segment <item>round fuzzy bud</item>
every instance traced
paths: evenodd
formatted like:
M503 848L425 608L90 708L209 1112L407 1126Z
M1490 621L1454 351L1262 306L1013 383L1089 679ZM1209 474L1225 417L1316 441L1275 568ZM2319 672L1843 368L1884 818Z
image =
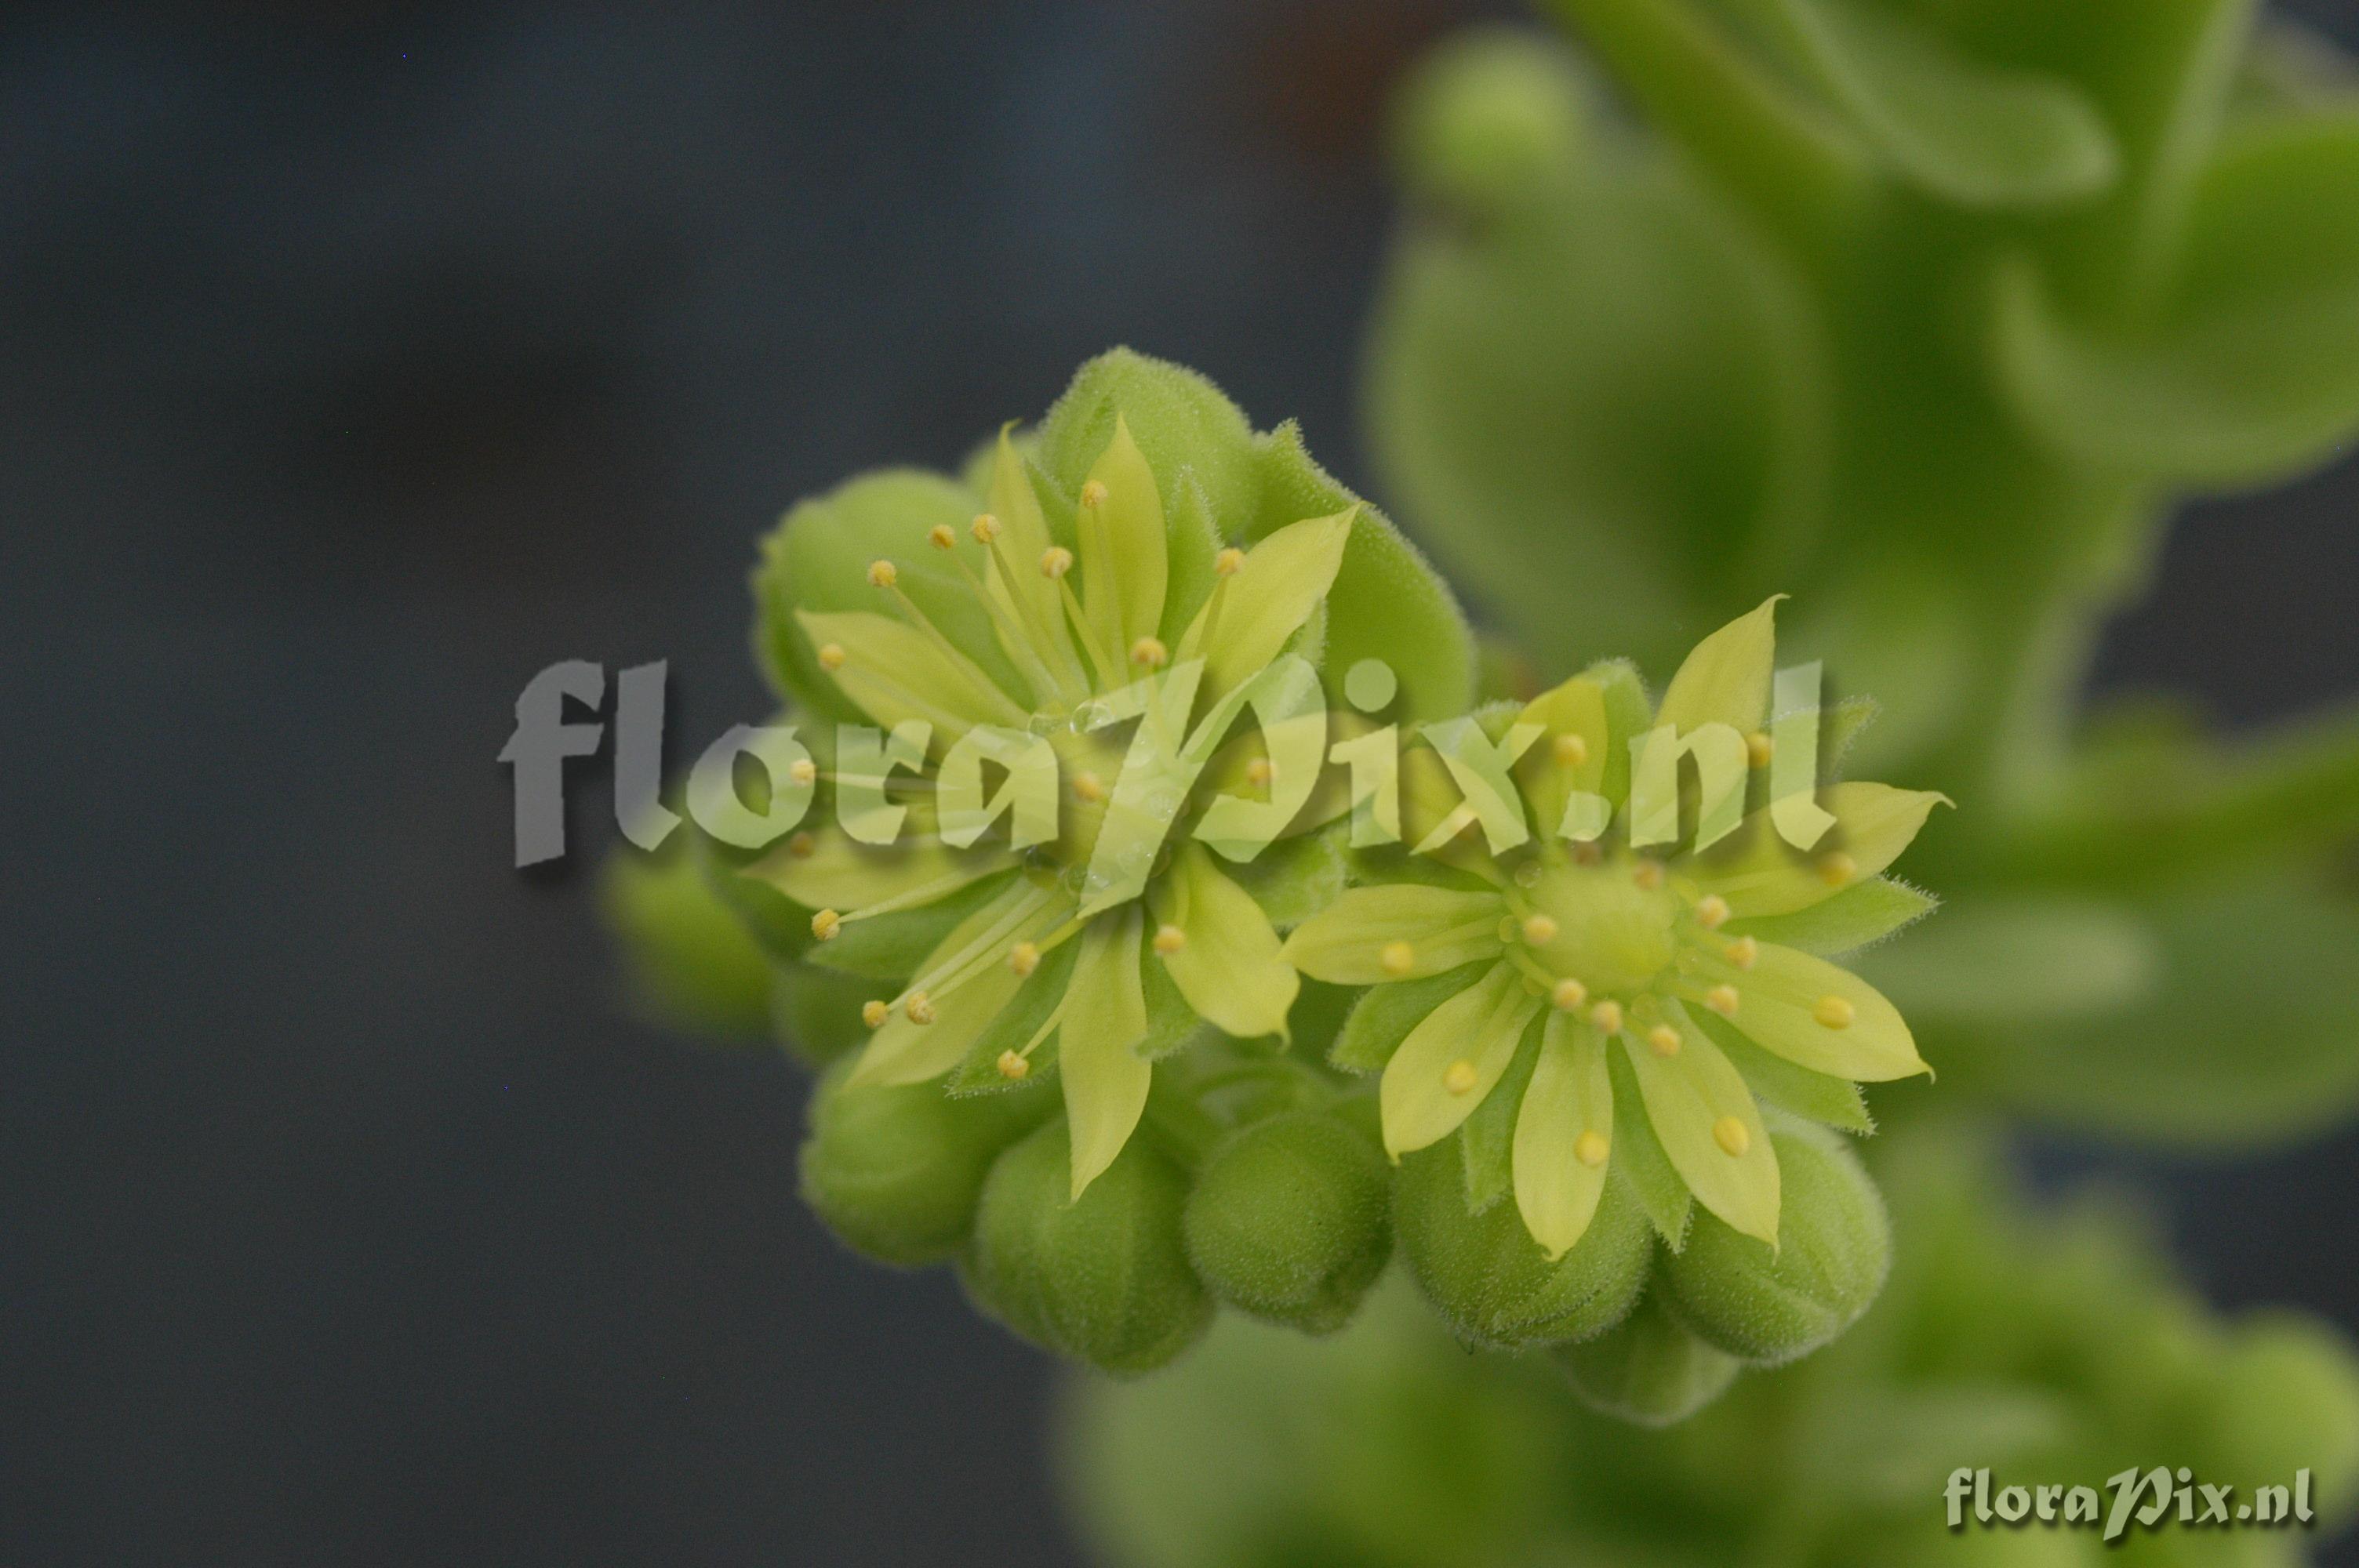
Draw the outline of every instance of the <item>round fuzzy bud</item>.
M1020 1094L951 1100L939 1085L842 1087L851 1065L847 1057L824 1075L810 1101L810 1130L799 1158L801 1196L842 1241L856 1251L887 1264L912 1266L942 1260L956 1252L968 1233L986 1175L999 1152L1048 1112L1051 1097Z
M2226 1345L2204 1368L2214 1387L2197 1424L2199 1447L2189 1463L2201 1465L2201 1473L2245 1487L2289 1477L2297 1468L2310 1468L2321 1514L2338 1520L2347 1516L2359 1470L2359 1367L2346 1340L2324 1324L2289 1313L2269 1313L2251 1318L2230 1331Z
M1359 1130L1326 1114L1300 1111L1274 1117L1234 1132L1216 1148L1203 1167L1183 1213L1183 1232L1194 1269L1217 1295L1250 1314L1316 1334L1331 1332L1346 1322L1390 1255L1389 1175L1378 1143Z
M1514 1202L1495 1202L1479 1214L1469 1213L1460 1142L1454 1138L1404 1158L1395 1182L1395 1228L1412 1273L1427 1296L1460 1337L1473 1344L1507 1349L1580 1339L1601 1333L1625 1316L1643 1287L1651 1244L1649 1228L1636 1202L1623 1181L1609 1181L1587 1233L1553 1264L1530 1235Z
M1832 1134L1801 1130L1772 1133L1782 1188L1778 1249L1741 1234L1699 1206L1685 1249L1665 1260L1666 1306L1700 1337L1743 1360L1767 1366L1792 1360L1832 1341L1854 1323L1881 1290L1890 1259L1889 1231L1882 1198L1856 1159Z
M1067 1123L1059 1117L1009 1149L995 1162L984 1186L971 1246L962 1258L962 1278L977 1306L1027 1340L1121 1376L1146 1372L1177 1357L1202 1332L1212 1317L1212 1303L1189 1264L1180 1231L1188 1183L1182 1172L1144 1139L1135 1138L1078 1199L1070 1199L1071 1144Z
M1649 1292L1624 1322L1603 1336L1582 1344L1560 1346L1550 1352L1582 1400L1598 1411L1643 1426L1662 1427L1680 1422L1720 1396L1734 1379L1741 1364L1734 1357L1697 1338L1664 1309L1658 1292Z

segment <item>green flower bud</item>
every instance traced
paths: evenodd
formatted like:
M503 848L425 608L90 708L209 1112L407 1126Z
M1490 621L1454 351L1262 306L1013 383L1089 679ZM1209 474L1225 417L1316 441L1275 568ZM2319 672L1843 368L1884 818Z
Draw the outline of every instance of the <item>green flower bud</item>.
M865 1041L871 1032L864 1022L863 1009L876 989L874 982L808 965L780 966L770 992L770 1015L778 1042L798 1057L817 1066L831 1064Z
M2259 1318L2235 1331L2223 1353L2212 1357L2209 1368L2217 1390L2197 1427L2204 1448L2199 1456L2206 1472L2245 1486L2282 1481L2298 1468L2310 1468L2321 1510L2340 1519L2352 1502L2354 1476L2359 1474L2359 1368L2346 1341L2322 1324L2288 1313Z
M1582 160L1589 136L1587 95L1569 50L1502 27L1469 33L1441 49L1420 68L1403 98L1397 131L1397 152L1406 181L1419 193L1462 203L1483 213L1512 206L1536 189L1560 183Z
M625 952L633 996L642 1008L665 1022L735 1038L763 1033L770 999L771 966L762 948L709 883L694 847L682 833L658 855L645 855L626 848L617 851L603 869L601 894L606 918Z
M1740 1367L1738 1360L1691 1335L1662 1304L1659 1292L1654 1292L1617 1327L1589 1342L1561 1346L1551 1353L1579 1396L1595 1410L1645 1426L1662 1427L1682 1421L1725 1392Z
M1218 1296L1253 1314L1322 1335L1343 1325L1383 1268L1390 1254L1389 1186L1385 1161L1373 1136L1329 1114L1301 1111L1280 1115L1236 1131L1216 1149L1203 1168L1183 1214L1184 1236L1195 1270Z
M1665 1260L1666 1306L1699 1337L1745 1361L1768 1366L1792 1360L1832 1340L1854 1323L1881 1290L1890 1260L1889 1231L1882 1199L1854 1155L1832 1134L1797 1130L1771 1135L1784 1191L1780 1241L1776 1249L1735 1230L1707 1210L1699 1210L1684 1249Z
M984 1186L972 1245L962 1260L962 1279L977 1306L1027 1340L1121 1376L1146 1372L1175 1357L1197 1338L1212 1319L1212 1303L1190 1267L1180 1230L1188 1181L1179 1167L1144 1141L1133 1140L1077 1199L1070 1195L1071 1138L1066 1121L1059 1118L1006 1151L994 1165Z
M1624 1181L1608 1181L1593 1219L1581 1239L1552 1263L1527 1229L1514 1206L1501 1203L1471 1214L1466 1195L1463 1160L1455 1139L1406 1157L1395 1181L1395 1227L1411 1271L1430 1302L1462 1339L1473 1344L1506 1349L1579 1339L1601 1333L1626 1316L1643 1286L1651 1243L1644 1215Z
M810 1131L799 1155L800 1195L842 1241L858 1252L886 1264L912 1266L942 1260L956 1251L969 1231L986 1174L1000 1152L1049 1111L1050 1098L1038 1093L951 1101L938 1085L845 1087L848 1066L840 1063L823 1076L810 1101Z

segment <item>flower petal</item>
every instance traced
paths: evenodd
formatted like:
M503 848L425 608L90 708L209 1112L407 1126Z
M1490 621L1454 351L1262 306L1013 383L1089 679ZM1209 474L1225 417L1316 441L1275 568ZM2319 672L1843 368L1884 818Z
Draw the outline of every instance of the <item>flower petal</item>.
M1656 725L1672 724L1683 735L1713 722L1730 725L1744 736L1759 730L1769 703L1775 650L1774 612L1777 595L1704 639L1690 654L1669 686L1656 716Z
M1663 1019L1680 1033L1680 1049L1668 1057L1624 1033L1625 1055L1637 1081L1647 1116L1668 1157L1698 1202L1736 1230L1777 1246L1780 1193L1777 1160L1752 1093L1733 1065L1676 1003L1668 1003ZM1722 1124L1732 1119L1742 1136L1729 1135Z
M1134 1049L1147 1033L1147 1009L1140 970L1141 913L1136 906L1093 922L1079 939L1083 945L1069 985L1059 1035L1063 1093L1071 1131L1072 1162L1071 1195L1076 1199L1120 1154L1143 1112L1154 1069Z
M1245 1039L1286 1033L1288 1015L1299 989L1299 977L1283 957L1277 934L1256 902L1214 865L1210 855L1197 845L1182 849L1169 874L1151 884L1150 898L1157 918L1180 931L1185 942L1159 959L1195 1011L1230 1035Z
M1515 1130L1513 1162L1515 1196L1527 1228L1552 1261L1576 1244L1586 1232L1605 1186L1614 1121L1614 1098L1604 1044L1594 1030L1566 1013L1552 1011L1544 1024L1540 1051Z
M1602 795L1612 743L1603 689L1593 680L1574 676L1527 704L1516 723L1539 726L1546 733L1515 765L1514 773L1531 810L1531 827L1544 839L1558 836L1563 825L1565 801L1575 793Z
M899 620L869 611L798 612L798 620L814 645L841 647L845 657L831 674L837 686L860 709L886 730L913 718L936 726L935 744L946 746L977 723L1025 726L1029 715L972 666L953 658L921 632Z
M1527 990L1523 976L1511 966L1499 963L1466 990L1442 1003L1404 1040L1384 1071L1379 1095L1386 1150L1393 1158L1428 1146L1452 1132L1489 1094L1514 1058L1519 1037L1543 1003ZM1473 1075L1452 1088L1452 1069L1464 1064Z
M1092 467L1085 484L1103 485L1106 495L1102 506L1082 506L1077 516L1084 609L1093 625L1125 654L1135 640L1156 633L1161 618L1169 574L1168 542L1163 507L1154 473L1132 437L1125 419L1117 413L1113 438Z
M1017 864L1006 845L982 845L969 850L951 850L935 836L906 834L890 846L870 846L856 842L833 825L779 845L740 873L768 884L805 909L851 911L915 895L945 896L973 881Z
M1728 972L1741 997L1732 1021L1737 1029L1769 1052L1813 1071L1858 1082L1888 1081L1930 1071L1919 1054L1908 1025L1893 1004L1865 981L1837 966L1792 948L1762 944L1751 970ZM1821 1021L1820 1011L1829 998L1841 1004L1828 1014L1844 1021L1837 1027Z
M1819 804L1834 816L1836 825L1810 852L1799 851L1778 836L1767 808L1751 813L1737 832L1707 851L1680 856L1676 870L1693 880L1700 892L1721 894L1738 919L1788 914L1818 903L1856 881L1883 872L1913 840L1935 805L1947 803L1940 794L1901 790L1873 783L1847 781L1821 791ZM1831 857L1840 853L1847 861L1840 875L1830 875Z
M1272 661L1315 610L1332 586L1351 533L1355 507L1328 517L1307 519L1276 530L1248 551L1240 568L1219 586L1189 628L1177 656L1182 659L1201 654L1205 658L1204 692L1215 698Z
M1404 883L1347 890L1332 906L1297 927L1283 946L1282 956L1303 973L1332 984L1367 985L1433 975L1475 960L1495 957L1503 948L1497 927L1507 910L1496 894ZM1388 969L1384 958L1396 943L1408 947L1407 964Z

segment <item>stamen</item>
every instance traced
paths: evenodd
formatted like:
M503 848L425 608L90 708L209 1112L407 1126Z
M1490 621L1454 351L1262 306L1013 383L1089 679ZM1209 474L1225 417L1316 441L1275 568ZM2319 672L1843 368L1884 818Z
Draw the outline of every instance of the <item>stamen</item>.
M865 1026L872 1030L881 1028L890 1017L891 1009L885 1000L873 999L863 1004L861 1016Z
M1095 803L1104 798L1105 789L1102 780L1093 772L1084 771L1075 775L1072 785L1073 792L1078 798L1086 802Z
M841 669L846 662L846 653L840 643L830 643L821 646L817 652L818 661L823 669L832 672Z
M807 757L793 762L788 770L790 781L797 785L810 785L816 783L818 776L818 770L814 762Z
M1093 508L1103 507L1109 497L1108 488L1103 481L1092 480L1084 482L1079 493L1079 502L1081 505Z
M1732 1158L1741 1157L1748 1151L1750 1144L1750 1131L1740 1119L1733 1116L1724 1116L1714 1122L1712 1131L1715 1141Z
M1176 925L1166 924L1158 926L1152 939L1153 949L1159 956L1168 957L1183 950L1189 945L1186 932Z
M1524 940L1533 946L1543 946L1554 940L1559 934L1558 923L1546 914L1535 914L1525 918L1521 924L1520 931Z
M999 537L1003 526L998 519L992 514L984 513L976 515L971 525L971 532L977 542L989 546Z
M956 536L954 532L947 524L936 525L928 532L929 542L935 547L947 552L954 548Z
M1737 938L1724 949L1724 957L1740 970L1750 970L1757 961L1760 946L1755 937L1747 935Z
M1559 1011L1571 1011L1582 1006L1588 997L1587 988L1578 979L1567 978L1558 981L1550 993L1551 1003Z
M1658 1024L1647 1031L1647 1041L1649 1048L1658 1055L1668 1059L1678 1054L1681 1046L1681 1036L1677 1029L1668 1024Z
M1559 734L1552 742L1552 752L1556 762L1564 767L1579 767L1585 763L1589 755L1589 747L1584 738L1577 733L1567 732Z
M1719 894L1708 894L1697 903L1695 911L1698 921L1707 929L1717 929L1731 917L1732 910L1725 899Z
M1246 781L1255 787L1266 787L1274 776L1274 766L1267 757L1255 757L1248 762L1245 768Z
M1161 668L1169 660L1169 651L1160 640L1152 636L1142 636L1133 645L1129 654L1134 664L1151 669Z
M1008 961L1012 971L1019 977L1028 977L1037 969L1041 956L1039 948L1031 941L1019 941L1012 946L1008 954Z
M1723 984L1712 988L1705 995L1705 1005L1723 1017L1734 1017L1740 1005L1740 994L1734 986Z
M1643 891L1655 891L1662 885L1664 878L1663 869L1659 862L1650 860L1640 860L1633 871L1633 881Z
M1217 576L1224 579L1234 575L1244 565L1245 557L1244 551L1234 546L1224 548L1217 554L1213 565Z
M1028 1060L1011 1048L1004 1051L996 1060L995 1065L1000 1075L1010 1080L1019 1080L1027 1076L1029 1071Z
M815 853L816 841L813 836L806 831L799 831L789 838L788 848L790 855L798 859L809 859Z
M1815 1021L1822 1026L1832 1030L1840 1030L1849 1027L1855 1020L1855 1009L1848 1000L1837 995L1829 994L1819 999L1812 1008L1812 1015Z
M1051 579L1062 579L1072 568L1074 561L1072 552L1062 546L1052 546L1043 552L1038 563L1041 573Z
M1416 964L1415 947L1406 941L1397 940L1385 945L1379 955L1380 967L1387 973L1398 977L1408 975Z
M842 915L832 908L819 910L811 918L810 925L815 937L821 942L832 940L839 934L842 925Z
M872 586L880 589L891 589L897 583L897 568L891 560L880 558L872 562L867 569L867 579Z
M1857 875L1858 868L1854 860L1846 853L1836 850L1819 860L1818 868L1820 878L1830 887L1840 888L1849 884Z
M913 1024L927 1025L935 1022L936 1012L932 1001L925 991L919 990L910 994L905 1005L906 1015Z
M1624 1010L1618 1002L1609 999L1598 1002L1591 1011L1590 1020L1593 1027L1603 1033L1614 1034L1622 1029L1625 1020Z
M1576 1141L1574 1151L1576 1158L1583 1164L1593 1168L1603 1165L1610 1155L1610 1141L1605 1135L1594 1130L1583 1130Z
M1478 1080L1477 1069L1472 1062L1462 1058L1450 1064L1443 1076L1443 1084L1446 1090L1456 1097L1470 1093Z
M1756 770L1768 766L1773 757L1773 741L1767 732L1756 730L1746 738L1747 755L1750 767Z

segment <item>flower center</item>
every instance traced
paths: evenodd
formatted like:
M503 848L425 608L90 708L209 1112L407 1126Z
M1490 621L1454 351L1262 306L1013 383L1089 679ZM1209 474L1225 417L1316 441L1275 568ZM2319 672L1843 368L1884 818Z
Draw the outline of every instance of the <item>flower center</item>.
M1655 887L1643 886L1625 860L1593 865L1562 863L1548 866L1527 894L1533 913L1554 925L1544 939L1533 943L1533 953L1554 975L1580 979L1593 993L1629 993L1646 989L1676 957L1675 923L1680 908L1679 897L1657 879Z

